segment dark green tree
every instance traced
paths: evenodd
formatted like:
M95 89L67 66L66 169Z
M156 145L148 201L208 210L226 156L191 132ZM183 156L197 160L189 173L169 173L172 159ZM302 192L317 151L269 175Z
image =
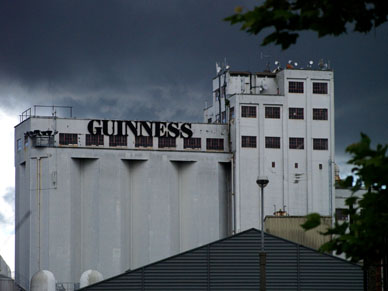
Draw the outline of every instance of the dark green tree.
M388 160L387 152L388 145L377 145L376 149L371 149L371 141L369 137L361 133L361 141L348 146L346 150L352 157L348 163L354 165L353 172L355 179L351 176L347 177L342 186L350 188L354 191L364 190L365 194L361 197L353 195L346 200L347 209L345 213L349 219L342 222L335 221L335 225L322 234L331 236L331 240L321 246L320 250L326 252L334 252L338 254L344 253L347 258L356 263L363 263L367 271L371 270L371 267L380 265L382 262L387 263L388 251ZM308 216L308 220L301 226L307 230L313 228L320 224L319 214L313 213ZM386 276L387 266L385 264L385 281L387 280ZM373 284L377 280L370 280L369 284ZM368 290L378 290L372 288Z
M265 0L262 5L254 7L252 10L244 11L243 7L236 7L235 14L224 19L232 24L242 23L241 29L256 35L268 28L274 27L273 32L264 37L261 45L266 45L270 43L281 45L282 49L286 49L291 45L296 43L300 31L307 30L311 30L317 32L319 37L330 35L338 36L348 32L346 31L352 27L355 32L367 33L386 22L388 14L388 0Z

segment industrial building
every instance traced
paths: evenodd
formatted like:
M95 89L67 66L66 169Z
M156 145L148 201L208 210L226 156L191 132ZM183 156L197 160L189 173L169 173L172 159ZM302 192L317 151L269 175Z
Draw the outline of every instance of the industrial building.
M204 111L204 123L120 120L82 119L57 115L55 107L51 116L38 113L35 107L23 113L20 122L15 128L16 212L16 268L15 277L18 284L27 289L32 275L42 269L51 271L58 282L77 284L85 270L97 270L106 278L119 274L251 228L261 228L257 176L267 176L270 182L265 191L264 215L271 215L279 208L291 215L302 216L314 211L331 218L334 212L334 102L333 71L325 69L278 69L274 72L254 73L232 71L228 69L219 70L213 81L213 104Z
M111 290L260 290L260 262L259 258L260 244L260 232L255 229L251 229L240 233L149 265L124 273L81 289L85 291ZM267 268L266 290L306 290L339 291L346 290L359 291L364 290L362 267L331 255L323 254L309 248L269 234L265 234L265 250L267 254Z

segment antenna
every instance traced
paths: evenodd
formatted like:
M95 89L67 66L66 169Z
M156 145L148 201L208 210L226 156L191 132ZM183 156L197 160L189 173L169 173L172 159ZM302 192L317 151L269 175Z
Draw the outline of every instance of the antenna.
M318 62L318 66L322 71L325 65L323 59L320 59L319 64Z
M217 75L221 70L221 67L219 66L217 62L216 63L216 71Z

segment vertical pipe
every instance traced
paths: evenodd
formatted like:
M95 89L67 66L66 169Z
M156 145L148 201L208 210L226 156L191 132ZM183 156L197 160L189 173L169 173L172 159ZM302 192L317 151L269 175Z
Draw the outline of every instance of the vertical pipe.
M264 252L264 196L263 191L264 193L263 186L259 187L261 188L261 251Z

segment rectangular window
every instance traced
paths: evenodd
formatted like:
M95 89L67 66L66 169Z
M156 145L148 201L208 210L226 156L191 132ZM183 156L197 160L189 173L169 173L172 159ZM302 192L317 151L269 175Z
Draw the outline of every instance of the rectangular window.
M304 118L304 108L289 108L289 119L296 119L303 120Z
M268 148L280 148L280 137L265 137L265 147Z
M86 134L86 146L90 146L95 145L95 146L104 145L104 137L105 136L96 134L97 135Z
M272 168L275 168L275 162L272 162Z
M220 90L218 89L216 89L215 92L215 98L217 102L219 99L220 94Z
M221 117L222 115L222 120L221 118L222 122L222 123L226 123L226 111L223 111Z
M249 148L256 148L256 140L257 140L256 136L242 136L242 147Z
M289 140L289 148L292 149L304 149L304 138L292 137L290 137Z
M241 111L241 115L242 117L251 118L256 118L256 106L242 106Z
M327 94L328 92L328 85L327 83L319 82L313 82L313 93L316 94Z
M135 137L135 147L152 147L153 145L153 137L149 136L137 136L139 137Z
M59 136L59 144L62 145L77 145L78 143L78 136L77 134L65 133L60 133Z
M230 120L234 119L235 118L234 107L231 107L230 110Z
M208 118L208 123L212 123L212 118Z
M121 135L112 135L114 136L109 136L109 146L113 146L111 147L118 146L127 146L127 136Z
M201 149L201 138L184 138L184 149L188 148L191 149Z
M165 148L176 147L176 138L170 137L159 137L158 140L158 147L161 148Z
M319 164L319 170L322 170L323 169L323 165L321 164Z
M294 166L294 168L298 168L298 163L295 163Z
M206 141L206 149L209 150L224 150L224 139L211 138L207 138Z
M328 150L328 139L315 139L314 137L313 142L313 149L316 150Z
M21 151L22 149L22 140L20 139L18 139L16 145L17 143L17 151Z
M280 118L280 107L265 107L265 118L281 119Z
M289 93L304 93L304 84L305 83L301 82L290 81L289 84Z
M346 214L347 210L346 208L337 208L336 210L335 217L337 221L340 220L346 220L348 219L348 215Z
M314 108L313 111L313 120L328 120L328 109L322 108Z

